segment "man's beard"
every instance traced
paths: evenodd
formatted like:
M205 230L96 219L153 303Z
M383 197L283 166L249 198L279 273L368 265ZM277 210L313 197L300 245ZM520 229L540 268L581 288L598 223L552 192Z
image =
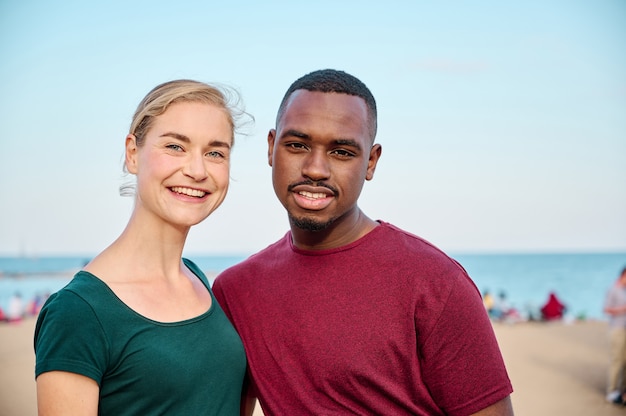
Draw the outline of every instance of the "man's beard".
M331 219L325 222L321 222L308 218L297 218L289 214L289 218L291 223L296 227L306 231L317 232L322 231L328 228L334 221L334 219Z

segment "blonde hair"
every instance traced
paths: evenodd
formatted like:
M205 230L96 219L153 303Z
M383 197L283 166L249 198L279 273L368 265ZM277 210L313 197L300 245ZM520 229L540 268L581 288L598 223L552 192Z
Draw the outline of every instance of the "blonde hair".
M212 85L194 80L184 79L170 81L157 85L140 102L133 116L129 132L136 137L137 146L141 147L144 143L146 135L152 126L156 117L162 115L172 104L182 102L198 102L213 105L224 111L231 128L231 137L234 146L234 137L242 117L248 117L253 121L253 117L244 111L241 98L237 90L224 86ZM125 184L120 187L120 195L125 196L134 195L134 184ZM127 173L125 165L123 172Z
M242 109L237 108L241 102L238 92L223 86L216 86L192 80L182 79L162 83L151 90L139 104L134 114L130 128L130 133L136 136L138 146L142 146L145 135L153 124L154 118L164 113L171 104L178 102L199 102L214 105L221 109L226 113L232 132L231 138L234 139L235 125L235 120L245 113Z

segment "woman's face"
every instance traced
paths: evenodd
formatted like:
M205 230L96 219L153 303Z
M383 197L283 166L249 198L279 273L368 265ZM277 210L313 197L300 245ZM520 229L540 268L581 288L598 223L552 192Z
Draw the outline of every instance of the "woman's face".
M152 126L148 131L142 146L137 147L135 136L129 135L126 140L126 163L128 171L137 176L137 189L135 213L145 214L178 227L189 227L202 221L222 203L227 193L229 182L230 156L232 145L232 131L226 112L217 106L196 102L181 102L172 104L162 115L156 117Z

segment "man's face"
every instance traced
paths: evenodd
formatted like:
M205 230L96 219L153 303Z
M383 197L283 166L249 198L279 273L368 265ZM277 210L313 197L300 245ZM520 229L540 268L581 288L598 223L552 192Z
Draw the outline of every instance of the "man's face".
M358 213L357 201L365 180L372 179L380 152L378 144L373 147L369 129L367 105L362 98L346 94L314 92L298 89L289 98L282 116L278 122L276 130L271 130L268 136L268 153L269 163L272 168L274 190L278 198L288 212L291 223L300 229L314 231L325 229L339 219Z

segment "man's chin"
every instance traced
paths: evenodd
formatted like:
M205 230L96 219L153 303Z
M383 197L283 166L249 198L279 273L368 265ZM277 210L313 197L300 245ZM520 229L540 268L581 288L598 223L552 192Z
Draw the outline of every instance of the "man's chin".
M331 225L333 221L331 220L324 222L320 222L319 220L315 220L310 218L302 217L299 218L289 215L290 221L292 225L296 227L305 231L316 232L322 231L326 229Z

